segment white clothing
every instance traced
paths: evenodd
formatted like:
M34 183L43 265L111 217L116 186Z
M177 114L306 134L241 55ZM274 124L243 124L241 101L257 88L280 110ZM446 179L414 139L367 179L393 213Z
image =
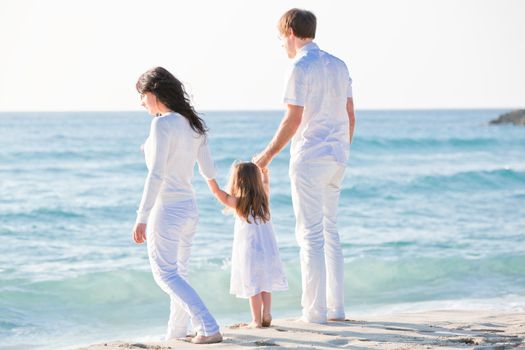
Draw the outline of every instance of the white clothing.
M290 71L287 73L284 97L284 103L304 107L301 123L292 139L291 146L291 162L312 160L327 156L333 156L340 164L346 164L349 156L349 121L346 107L348 98L352 96L352 82L344 62L320 49L315 43L309 43L298 50Z
M142 199L137 214L137 222L146 224L150 212L153 207L158 196L164 199L173 201L194 198L194 193L191 183L193 176L195 163L198 163L201 175L208 180L216 177L216 171L207 142L207 138L193 131L187 119L177 113L171 113L152 119L149 137L144 144L145 161L149 171L146 179Z
M235 295L240 298L248 298L262 292L284 291L288 289L287 281L284 274L280 257L276 242L274 230L270 221L265 223L257 222L251 216L249 223L244 219L235 214L236 218L235 222L231 266L230 293Z
M346 66L343 61L321 50L314 42L304 46L298 51L291 70L288 75L284 98L285 103L304 107L300 126L292 138L291 149L290 172L293 205L296 218L296 238L299 245L302 277L302 297L301 301L303 318L310 322L323 323L328 319L344 318L344 280L343 273L344 265L339 236L336 225L336 214L343 176L349 154L349 119L346 107L348 98L352 97L351 80Z
M339 200L341 183L343 179L345 170L344 166L328 158L314 161L304 162L291 166L290 173L292 188L292 200L296 221L296 238L300 248L300 259L302 275L302 295L301 304L303 308L303 317L310 322L323 323L328 319L344 318L344 262L340 240L336 225L336 213Z
M215 177L215 169L205 137L192 130L187 119L176 113L153 118L149 136L144 145L144 150L148 173L142 198L137 214L137 223L147 223L147 244L150 263L155 281L171 297L170 314L166 339L186 337L189 318L196 332L207 336L219 332L219 326L196 292L187 282L187 268L192 240L195 233L198 219L198 213L191 182L195 162L199 164L201 174L207 179Z
M157 283L170 297L170 314L166 336L166 340L185 337L188 330L188 322L190 318L195 332L205 335L210 335L219 331L219 327L201 299L196 292L187 282L188 262L193 238L196 231L198 219L198 210L194 199L165 202L161 200L156 203L147 225L147 244L150 263L154 279Z

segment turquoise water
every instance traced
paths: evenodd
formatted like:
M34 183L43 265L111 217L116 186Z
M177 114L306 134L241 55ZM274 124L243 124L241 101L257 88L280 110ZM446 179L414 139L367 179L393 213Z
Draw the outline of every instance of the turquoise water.
M502 111L492 110L430 111L358 111L357 126L340 205L339 222L345 258L347 315L434 308L481 308L525 311L525 128L486 125ZM87 112L79 113L0 113L0 349L60 349L115 339L157 339L163 334L168 314L168 297L153 283L144 246L136 246L131 239L131 231L146 172L140 147L148 132L150 117L143 112ZM190 280L222 324L247 320L249 313L246 301L228 295L233 218L222 214L220 205L211 197L203 180L197 175L194 182L201 218L192 254ZM220 172L219 181L224 185L232 161L247 160L264 147L279 124L282 112L235 112L208 112L203 115L210 128L212 151ZM286 149L271 165L272 209L274 225L291 290L274 294L274 316L283 317L299 315L300 275L288 176L288 154Z

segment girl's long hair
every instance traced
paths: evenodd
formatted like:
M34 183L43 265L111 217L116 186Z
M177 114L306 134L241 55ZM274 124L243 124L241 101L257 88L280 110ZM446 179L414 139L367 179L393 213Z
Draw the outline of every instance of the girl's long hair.
M205 135L208 129L203 119L198 116L191 103L182 83L173 75L169 71L162 67L156 67L147 71L140 76L136 84L137 91L141 94L149 92L153 93L157 98L161 102L172 111L180 114L188 120L192 129L200 135Z
M229 193L237 199L236 213L250 224L250 217L253 217L256 222L259 221L266 222L270 220L269 201L268 196L263 186L261 172L257 166L251 162L243 162L233 164L230 176L230 182L228 187Z

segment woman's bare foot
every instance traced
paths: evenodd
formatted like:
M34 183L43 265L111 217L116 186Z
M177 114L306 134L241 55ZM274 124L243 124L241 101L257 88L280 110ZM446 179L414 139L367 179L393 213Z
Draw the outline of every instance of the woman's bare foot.
M223 338L221 333L217 331L217 333L210 335L211 336L198 335L192 338L191 339L191 343L198 344L209 344L222 342Z
M270 313L266 313L268 314L263 314L262 319L262 327L270 327L271 325L272 317Z

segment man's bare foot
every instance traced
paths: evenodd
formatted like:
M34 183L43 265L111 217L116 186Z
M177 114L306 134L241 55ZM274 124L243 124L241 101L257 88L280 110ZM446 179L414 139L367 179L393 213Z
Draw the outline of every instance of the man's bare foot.
M262 327L270 327L271 325L272 317L270 313L266 313L268 314L263 314L262 319Z
M191 339L191 343L198 344L209 344L222 342L223 338L221 332L216 333L209 336L199 335L196 336Z

